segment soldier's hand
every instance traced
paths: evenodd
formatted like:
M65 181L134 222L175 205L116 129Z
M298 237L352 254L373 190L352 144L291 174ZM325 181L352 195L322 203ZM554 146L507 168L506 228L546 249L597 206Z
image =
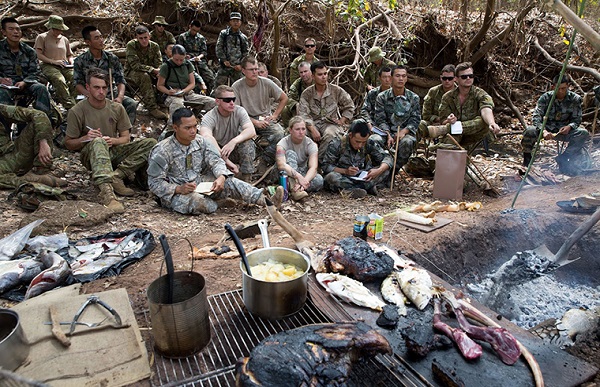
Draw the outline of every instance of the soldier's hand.
M493 123L489 125L489 127L493 134L497 134L499 133L501 129L498 124L494 123Z
M24 90L26 86L26 83L22 81L20 82L18 82L13 85L17 87L21 90Z
M0 78L0 84L7 85L7 86L11 86L13 83L11 78L5 77L7 78Z
M457 121L457 117L452 113L447 117L447 123L453 124Z
M41 140L39 143L39 150L38 157L40 161L41 162L45 165L51 164L52 158L51 150L46 140Z
M189 182L184 184L176 186L175 191L176 194L186 195L192 193L196 188L196 184L193 182Z
M387 147L390 148L392 147L395 141L395 135L394 135L391 133L389 133L387 137Z
M239 173L239 167L234 163L228 159L225 159L226 165L229 170L235 175L238 175Z
M345 173L349 176L355 176L359 173L360 169L354 166L351 166L347 168L347 173Z
M105 140L109 147L112 147L113 145L113 138L112 138L108 136L103 136L101 137Z
M321 135L319 131L313 126L312 125L309 129L311 132L311 136L313 140L313 141L317 142L317 143L321 141Z
M552 140L554 137L556 135L546 130L544 130L543 134L543 138L546 140Z
M125 96L118 96L114 98L113 102L118 102L116 103L122 104L124 97Z
M226 176L221 175L214 181L212 186L211 189L214 192L219 192L223 190L224 189L225 177Z
M228 61L224 61L223 63L225 66L226 67L232 67L230 62Z
M559 129L558 134L562 135L566 135L570 132L571 128L569 125L568 125Z
M234 68L234 70L239 72L240 70L241 72L241 67L242 69L241 65L236 65L232 67Z
M223 159L228 159L229 156L235 148L236 145L234 143L233 145L231 141L221 148L221 155Z
M374 168L369 170L366 177L365 178L366 181L370 181L378 177L383 171L381 168Z

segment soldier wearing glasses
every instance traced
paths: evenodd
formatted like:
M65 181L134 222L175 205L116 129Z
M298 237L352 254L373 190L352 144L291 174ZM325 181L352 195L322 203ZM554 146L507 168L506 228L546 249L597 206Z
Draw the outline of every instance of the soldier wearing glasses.
M443 95L448 92L453 90L456 88L455 81L456 77L455 72L455 65L449 64L442 68L440 78L441 84L433 87L429 90L423 101L422 119L419 125L419 134L423 137L429 137L428 126L439 126L443 120L439 113L439 109ZM434 135L431 137L438 137Z
M236 175L241 174L241 180L250 182L254 168L253 162L255 158L256 146L252 139L257 134L245 108L235 104L236 99L233 88L225 85L221 85L215 89L215 107L203 116L201 123L200 134L215 145L221 156L226 163L228 169Z
M466 62L459 64L456 68L456 78L458 86L456 89L445 94L442 98L439 115L441 117L447 117L442 121L443 129L436 132L437 135L449 134L450 130L449 124L453 124L459 120L462 124L462 134L453 135L454 139L463 147L475 146L491 131L495 134L500 131L500 127L496 124L493 113L494 104L490 95L482 89L473 85L474 79L474 74L472 66L470 62ZM452 144L451 140L446 139L444 142Z
M310 64L320 61L314 54L316 50L316 40L312 38L306 38L304 42L304 53L294 59L290 65L290 85L294 83L300 77L298 67L302 62L307 62Z

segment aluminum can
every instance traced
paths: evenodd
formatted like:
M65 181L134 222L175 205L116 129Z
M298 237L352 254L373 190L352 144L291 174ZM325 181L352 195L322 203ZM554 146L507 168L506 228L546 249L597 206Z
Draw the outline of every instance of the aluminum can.
M288 200L289 195L288 188L288 176L286 171L280 171L279 182L279 184L283 187L284 191L284 195L283 200L284 202Z

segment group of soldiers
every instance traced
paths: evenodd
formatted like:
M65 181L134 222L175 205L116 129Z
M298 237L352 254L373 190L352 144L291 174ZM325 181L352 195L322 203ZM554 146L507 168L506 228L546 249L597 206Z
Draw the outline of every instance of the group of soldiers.
M501 131L493 116L494 102L487 92L474 85L474 70L469 62L443 67L439 85L430 89L421 106L419 96L407 88L408 68L390 61L381 47L373 47L368 54L369 65L364 74L367 93L359 112L346 90L329 82L329 67L315 56L316 40L308 37L304 42L304 53L291 62L288 93L284 92L278 79L268 75L265 65L249 54L249 39L241 32L241 13L231 12L228 27L220 32L216 46L218 69L216 75L209 64L206 39L200 34L201 24L195 19L187 31L175 38L162 15L155 18L152 31L141 25L135 28L135 38L127 43L125 69L115 55L105 50L103 35L96 26L83 27L82 36L89 49L75 59L63 31L68 29L60 16L51 16L46 24L48 31L38 36L33 49L24 43L18 21L9 17L2 20L4 40L0 41L0 121L7 128L0 137L0 187L15 187L25 181L57 186L67 183L51 174L53 128L60 124L60 116L40 76L41 72L53 88L56 101L67 111L65 148L80 152L82 164L91 171L92 182L100 189L99 201L116 212L125 210L117 196L135 195L127 182L141 181L159 198L162 205L180 213L212 213L226 197L264 205L269 194L251 185L258 155L266 167L272 166L268 181L275 182L281 172L287 173L290 199L299 201L324 187L334 192L346 191L352 199L376 194L407 162L421 139L434 139L440 146L473 148L489 134ZM577 155L589 141L589 133L581 126L581 98L569 90L570 77L564 76L542 136L569 142L565 154ZM167 119L173 135L159 142L151 138L131 140L130 132L137 112L137 101L125 95L128 81L138 86L141 102L154 118ZM523 136L524 163L528 163L552 92L541 96L532 121ZM9 121L19 123L18 138L11 142ZM189 105L203 107L207 112L199 122ZM270 197L278 206L285 195L281 186ZM15 106L32 102L32 109ZM159 108L162 102L169 110L168 115Z

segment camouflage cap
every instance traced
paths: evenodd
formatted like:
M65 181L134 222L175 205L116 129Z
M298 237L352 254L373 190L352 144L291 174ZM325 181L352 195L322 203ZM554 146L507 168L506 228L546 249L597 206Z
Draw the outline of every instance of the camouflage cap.
M64 31L68 30L70 28L65 25L62 17L55 15L51 15L46 23L44 24L46 28L51 29L56 29Z
M386 54L386 52L383 52L381 48L377 46L375 46L370 49L368 53L369 57L369 62L374 62L383 58Z
M241 20L242 18L241 13L237 12L231 12L230 15L230 20L237 19Z
M156 16L154 21L153 21L152 25L156 25L157 24L165 26L169 25L166 21L164 16Z

